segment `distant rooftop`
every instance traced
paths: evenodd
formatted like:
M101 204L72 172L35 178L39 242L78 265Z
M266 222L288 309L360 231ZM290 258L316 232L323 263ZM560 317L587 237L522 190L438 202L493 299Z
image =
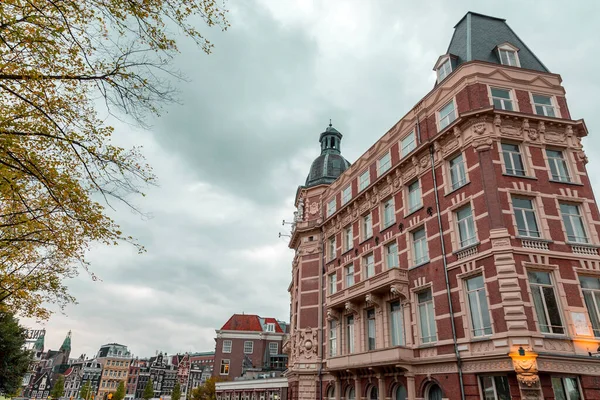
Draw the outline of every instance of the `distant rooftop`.
M269 332L268 327L271 323L274 328L274 333L284 333L284 331L277 320L274 318L262 318L257 315L247 314L234 314L221 328L221 330L238 331L246 331Z

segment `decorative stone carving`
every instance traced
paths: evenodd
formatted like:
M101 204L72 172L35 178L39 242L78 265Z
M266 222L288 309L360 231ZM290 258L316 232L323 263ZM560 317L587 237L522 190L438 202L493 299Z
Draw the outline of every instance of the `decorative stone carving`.
M530 127L529 121L526 117L523 121L522 126L523 134L526 134L528 138L532 141L533 141L537 140L539 135L538 134L536 130Z
M316 202L311 202L309 206L309 213L312 215L314 215L318 213L319 209L319 204Z
M544 131L544 138L546 142L553 143L563 144L564 143L566 139L566 135L564 133L555 131L554 130Z
M506 238L503 238L499 239L493 239L492 242L492 247L503 247L510 246L510 239Z
M390 292L393 297L397 297L401 295L405 298L409 297L408 296L408 291L406 285L400 285L394 284L390 286Z
M377 306L379 307L381 303L381 298L375 294L369 293L365 295L365 301L366 303L372 305Z
M305 329L298 332L298 342L299 346L297 346L298 350L298 356L303 358L310 359L316 356L318 351L317 330L309 327Z
M484 134L486 130L486 124L484 123L477 123L473 125L473 132L478 135L480 135L480 136Z
M394 174L393 183L395 189L396 187L396 189L400 186L401 182L401 174L399 169L396 169Z
M504 371L510 371L513 367L509 359L504 359L500 360L490 360L471 362L465 362L462 367L463 371L468 372L481 372Z
M327 309L327 319L328 321L337 320L335 321L339 320L339 313L332 309Z
M539 380L538 372L537 359L536 361L537 355L531 355L521 356L516 355L512 356L513 366L514 369L517 374L517 378L520 383L528 387L532 387L538 384Z
M305 197L301 196L298 202L297 212L295 220L295 222L300 222L304 220L304 198Z
M572 343L567 341L559 340L545 339L544 342L544 349L552 351L571 352L575 351L574 350Z
M545 134L545 122L543 121L539 121L538 126L538 132L541 134Z
M497 113L494 117L494 121L493 122L494 126L498 127L499 128L502 124L501 116L498 114Z
M358 314L358 310L355 305L354 303L347 301L344 305L345 311L348 313L353 313Z
M483 353L487 353L491 352L495 350L495 348L492 341L490 339L489 341L477 342L473 343L471 349L472 349L472 353L477 354Z
M588 159L584 151L579 151L577 154L578 159L583 162L584 165L588 163Z
M510 136L521 137L523 132L521 128L517 126L516 126L512 123L506 123L506 121L503 121L499 127L500 133L506 135Z

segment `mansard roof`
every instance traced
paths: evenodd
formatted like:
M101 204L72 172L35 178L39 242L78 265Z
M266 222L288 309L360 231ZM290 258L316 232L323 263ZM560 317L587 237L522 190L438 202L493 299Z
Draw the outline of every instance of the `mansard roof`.
M234 314L221 328L221 330L240 331L250 331L261 332L265 331L261 322L261 318L257 315L243 314ZM264 323L273 323L275 326L275 333L284 333L279 324L275 318L264 318Z

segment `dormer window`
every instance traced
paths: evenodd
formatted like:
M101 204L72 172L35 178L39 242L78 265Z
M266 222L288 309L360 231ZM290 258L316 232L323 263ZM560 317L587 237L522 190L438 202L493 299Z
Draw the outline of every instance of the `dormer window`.
M438 79L438 83L439 83L445 79L452 71L451 63L450 58L446 58L438 68L437 71Z
M273 323L267 323L266 326L266 331L269 332L275 332L275 324Z
M520 67L520 64L518 56L518 51L519 49L515 47L508 43L504 43L498 47L498 54L501 64L511 66Z

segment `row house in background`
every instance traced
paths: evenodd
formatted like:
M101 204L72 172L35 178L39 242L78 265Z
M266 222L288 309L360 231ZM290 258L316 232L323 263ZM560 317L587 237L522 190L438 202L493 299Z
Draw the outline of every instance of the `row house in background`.
M153 385L154 395L157 398L171 395L177 379L177 368L172 363L172 359L162 352L157 355L149 359L139 363L139 370L135 395L135 399L141 399L147 383L150 379Z
M132 356L127 346L116 343L109 343L100 347L96 359L102 366L102 372L97 394L97 399L105 399L108 394L114 392L118 387L120 382L127 383L129 368L132 361Z
M127 395L125 396L128 398L136 398L136 393L138 384L138 380L140 372L141 367L146 366L148 361L143 359L136 358L132 360L131 364L130 364L127 378L126 391Z
M549 71L503 19L468 12L457 24L448 49L436 62L437 81L434 88L352 165L340 155L341 134L330 125L320 136L321 154L312 164L306 183L296 191L297 218L289 246L295 250L291 286L291 360L287 374L291 400L336 399L489 399L600 399L600 362L598 357L600 338L600 217L586 168L581 139L588 134L585 122L571 118L560 76Z
M213 375L232 380L242 377L248 372L259 373L263 371L284 371L287 366L287 354L283 354L282 347L284 340L287 336L288 328L287 324L272 318L262 318L257 315L241 314L234 314L216 333L216 346L214 359L215 365Z
M69 368L64 375L64 399L80 398L81 388L88 383L90 387L89 398L97 393L100 382L102 371L102 365L95 359L87 360L84 354L80 358L71 363Z

